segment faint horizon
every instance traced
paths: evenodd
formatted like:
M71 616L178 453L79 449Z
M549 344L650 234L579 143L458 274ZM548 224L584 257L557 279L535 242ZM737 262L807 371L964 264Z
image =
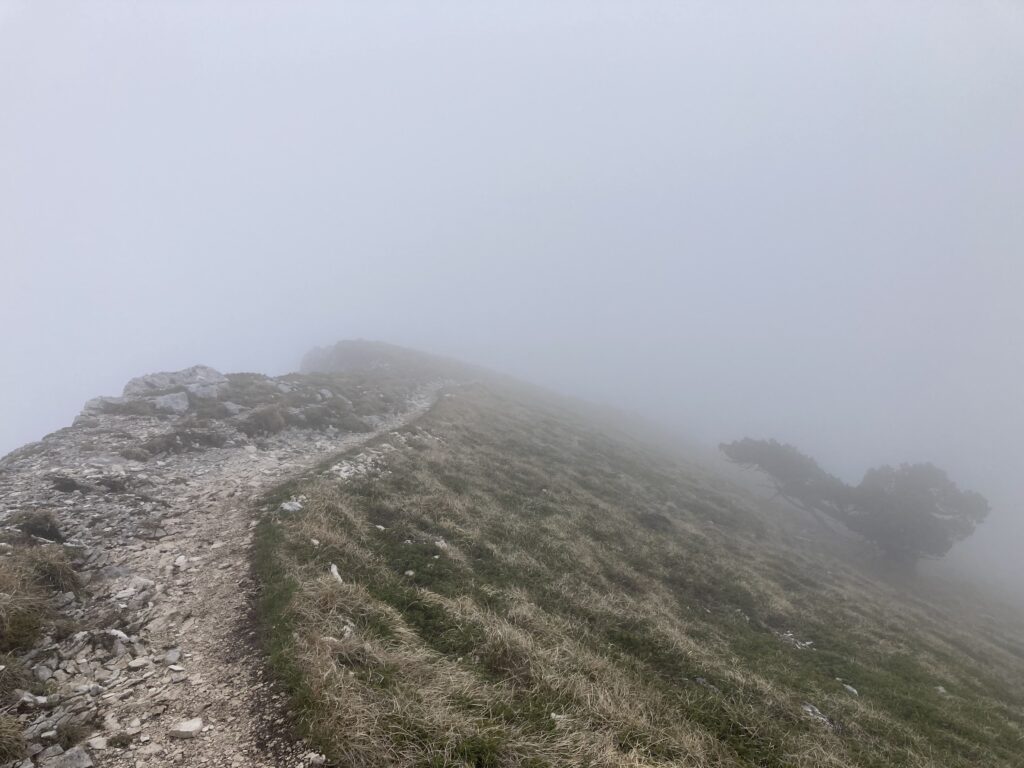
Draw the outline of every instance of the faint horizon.
M792 442L849 483L877 464L932 461L994 504L991 519L952 553L955 561L1014 585L1024 584L1020 433L1024 433L1019 383L1024 377L1024 217L1024 8L1011 2L788 3L778 6L666 3L340 3L66 4L8 1L0 4L0 240L2 251L0 454L70 423L86 399L119 391L131 376L203 363L225 371L287 372L310 347L353 337L373 338L464 359L568 393L636 412L704 445L751 435Z

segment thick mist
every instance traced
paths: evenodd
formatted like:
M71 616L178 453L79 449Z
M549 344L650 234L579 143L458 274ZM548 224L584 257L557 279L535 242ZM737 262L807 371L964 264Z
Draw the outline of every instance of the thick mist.
M449 354L638 413L707 444L750 435L792 441L849 482L880 462L933 461L994 504L990 520L950 557L1015 585L1024 580L1018 549L1024 529L1022 474L1024 323L1024 10L1013 2L685 3L52 3L0 2L0 345L0 453L67 424L90 396L115 393L134 374L204 363L226 370L290 371L307 348L347 337L375 338Z

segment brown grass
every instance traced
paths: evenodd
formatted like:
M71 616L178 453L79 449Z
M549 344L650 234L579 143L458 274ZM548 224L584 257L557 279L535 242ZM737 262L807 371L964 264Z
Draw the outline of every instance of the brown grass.
M1024 705L1024 653L1017 624L986 620L947 599L928 599L896 590L855 563L836 560L790 538L747 497L549 403L489 386L461 388L403 434L379 439L376 469L341 483L328 469L280 491L308 497L303 513L280 519L269 513L260 526L254 563L265 584L261 606L272 663L292 689L305 729L340 765L585 766L929 767L1019 766ZM830 719L825 724L804 713L811 702ZM854 697L836 677L861 689ZM344 583L328 572L335 563Z
M40 546L25 546L15 549L14 553L0 558L0 653L30 648L53 617L48 601L49 594L55 592L78 592L81 588L81 581L60 546L48 544Z
M50 590L62 593L69 592L80 593L82 586L81 580L74 569L62 547L54 545L45 545L26 550L22 555L23 562L29 571L33 580L39 585Z
M25 746L21 734L21 726L16 718L5 714L0 714L0 763L17 760L25 756Z
M41 632L46 614L46 604L45 595L36 583L22 560L13 556L8 556L0 559L0 652L5 652L29 648Z
M239 429L250 436L269 435L282 431L287 425L286 419L280 408L276 406L264 406L253 411L246 419L239 423Z
M12 702L15 691L28 689L31 683L29 676L22 664L13 656L9 654L0 654L0 709Z

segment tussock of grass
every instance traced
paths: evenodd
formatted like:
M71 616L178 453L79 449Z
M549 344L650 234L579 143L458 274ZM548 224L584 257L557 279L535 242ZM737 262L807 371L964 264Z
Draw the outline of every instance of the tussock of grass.
M38 585L56 592L73 592L77 594L82 588L81 580L66 556L63 548L53 545L38 546L24 552L22 559L32 578Z
M0 709L13 702L15 691L27 689L31 683L27 672L17 658L10 654L0 654Z
M17 760L25 756L25 745L21 735L22 728L17 719L5 714L0 714L0 763Z
M40 546L26 546L16 549L14 553L0 558L0 653L29 649L52 617L47 597L54 592L78 592L82 586L80 580L60 546L47 544Z
M973 630L954 609L898 593L858 570L788 541L753 508L624 438L611 437L551 404L480 386L459 389L401 436L388 435L383 470L342 484L326 473L286 487L308 497L302 513L260 522L254 564L265 585L260 607L271 662L292 689L304 728L339 764L355 766L758 766L764 768L1017 766L1022 752L1024 649L1008 629ZM830 718L827 725L806 715L802 704L811 702ZM343 584L330 576L329 565L337 565ZM836 677L860 689L854 697ZM798 647L786 634L814 647Z
M20 560L10 556L0 559L0 653L29 648L41 632L46 612L45 595L33 579L31 573Z

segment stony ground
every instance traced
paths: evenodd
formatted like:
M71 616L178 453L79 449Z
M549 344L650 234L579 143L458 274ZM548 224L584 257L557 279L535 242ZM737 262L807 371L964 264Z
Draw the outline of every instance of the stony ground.
M23 691L13 709L23 726L30 757L10 765L59 767L112 766L302 766L323 764L323 758L289 737L279 695L265 679L249 625L252 589L249 558L255 500L270 487L316 463L403 424L429 407L434 389L426 388L364 420L371 432L317 431L288 426L272 434L247 435L230 420L205 422L197 434L189 404L223 395L218 373L197 368L181 393L166 393L184 382L157 380L150 395L137 383L129 401L146 404L147 408L91 408L74 426L11 454L0 463L0 524L8 525L20 513L42 510L54 512L85 587L55 596L59 626L19 659L35 679L34 691ZM147 460L141 447L170 446ZM313 395L317 401L342 396L321 388ZM294 379L279 386L286 393L297 386Z

